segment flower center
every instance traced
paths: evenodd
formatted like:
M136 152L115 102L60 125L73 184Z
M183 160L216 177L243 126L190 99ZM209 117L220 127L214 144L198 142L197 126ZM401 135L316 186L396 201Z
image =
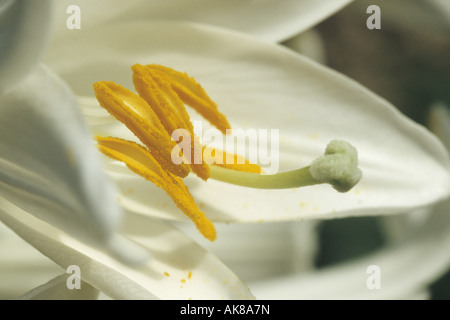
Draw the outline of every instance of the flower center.
M198 137L194 135L193 126L185 105L192 107L220 131L225 134L231 127L226 118L196 80L184 73L159 65L136 65L131 68L133 72L133 81L137 94L115 83L106 81L96 82L93 86L95 94L101 106L130 129L142 144L137 143L118 138L96 137L100 151L111 158L123 162L133 171L163 189L183 212L194 222L201 234L211 241L215 240L216 234L214 226L200 210L184 184L182 179L192 172L205 181L210 178L246 187L271 189L304 187L324 183L330 184L338 191L345 192L349 190L360 180L362 175L359 169L356 149L344 141L333 141L328 145L324 156L314 161L310 166L292 171L269 175L263 174L260 165L253 164L240 156L200 145ZM214 160L230 158L237 160L232 163ZM177 142L171 135L176 131L179 135ZM185 141L190 141L186 151Z

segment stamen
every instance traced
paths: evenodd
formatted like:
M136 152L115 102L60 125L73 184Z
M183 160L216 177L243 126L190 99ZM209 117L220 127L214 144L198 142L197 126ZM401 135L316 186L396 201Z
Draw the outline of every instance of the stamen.
M357 152L355 148L345 141L334 140L326 148L325 155L317 159L309 166L295 170L269 175L249 173L236 171L214 166L211 166L211 178L217 180L241 186L254 188L267 189L278 189L295 188L327 183L331 185L339 192L346 192L359 182L362 176L361 170L358 167Z
M201 114L207 120L224 134L226 134L226 130L232 128L224 115L218 111L217 104L213 101L211 99L199 83L194 79L185 73L183 73L167 67L159 65L152 64L144 66L149 70L153 71L168 81L173 89L178 95L183 102L191 107Z
M216 240L216 232L213 224L198 207L193 198L184 184L182 179L163 169L148 150L134 142L116 138L110 138L96 137L100 151L112 159L124 162L128 168L163 189L173 200L178 207L193 221L197 228L204 237L212 241Z
M147 102L137 95L122 86L112 82L102 81L93 84L96 97L102 107L104 108L116 118L127 126L140 140L145 145L146 145L163 168L180 177L186 177L190 171L189 167L182 160L180 165L175 165L172 160L171 155L172 150L178 147L165 130L157 116L152 109L148 106Z
M205 181L210 177L209 166L202 161L195 161L195 159L201 159L201 146L194 136L192 123L183 103L177 94L172 88L171 84L165 76L141 65L137 64L132 67L133 73L133 82L137 92L148 104L159 118L166 131L170 136L176 130L185 129L182 139L190 139L190 158L185 153L183 155L188 158L192 171Z
M245 172L260 174L262 173L262 169L259 165L251 163L245 157L235 154L228 153L224 151L209 147L203 147L203 158L205 162L211 165L217 166L228 169Z

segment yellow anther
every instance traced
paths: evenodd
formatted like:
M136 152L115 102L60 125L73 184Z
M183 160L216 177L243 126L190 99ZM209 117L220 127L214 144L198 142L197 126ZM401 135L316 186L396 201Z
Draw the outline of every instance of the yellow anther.
M233 170L245 172L261 174L263 171L259 165L250 163L249 161L242 156L230 153L224 151L209 147L203 147L203 157L204 161L210 164Z
M123 162L134 172L153 183L164 190L173 200L180 210L193 221L201 234L206 238L212 241L216 240L216 231L214 225L197 206L193 198L184 184L183 180L162 168L159 163L147 149L137 143L117 138L110 138L96 137L100 151L110 158Z
M141 141L145 145L146 145L163 168L180 177L186 177L190 171L189 167L185 164L174 165L171 156L172 149L177 148L176 142L172 141L170 136L163 127L158 117L148 105L146 101L134 93L123 87L112 82L103 81L97 82L93 85L96 97L102 107L104 108L116 118L127 126Z
M133 82L136 90L139 94L148 104L159 118L166 131L170 136L176 130L185 129L186 136L181 139L189 139L191 147L191 156L188 160L192 170L198 176L204 180L208 179L210 174L208 165L202 161L193 161L200 156L201 160L201 147L198 142L196 143L193 131L193 126L190 120L190 117L186 110L183 102L172 88L169 78L149 68L137 64L132 67L133 73ZM196 152L198 157L195 158Z
M168 81L173 89L178 95L183 102L191 107L201 114L207 120L224 134L226 134L226 130L232 128L224 115L218 111L217 104L213 101L211 99L200 84L194 79L185 73L183 73L167 67L159 65L152 64L144 66L149 70L153 71Z

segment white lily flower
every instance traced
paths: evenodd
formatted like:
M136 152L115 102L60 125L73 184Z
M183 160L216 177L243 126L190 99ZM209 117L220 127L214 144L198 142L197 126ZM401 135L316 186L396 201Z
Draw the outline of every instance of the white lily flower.
M70 291L66 280L68 275L60 276L28 293L24 298L87 297L95 296L100 290L110 297L119 299L156 298L248 299L254 297L237 277L216 258L174 228L161 222L140 218L126 219L122 224L123 210L117 205L115 188L103 171L98 152L92 144L92 138L81 116L74 96L66 84L46 67L38 64L39 53L44 47L41 42L47 37L47 29L50 12L50 1L2 1L0 5L2 29L2 49L4 42L6 50L2 52L0 66L2 81L0 100L0 203L0 221L64 269L77 266L85 288L81 291ZM37 22L40 26L35 33L30 31ZM63 296L59 294L65 286L66 290Z
M229 222L281 221L286 219L331 218L355 215L388 214L427 206L446 198L449 193L448 154L438 139L425 129L404 117L388 103L349 79L301 57L282 47L229 31L196 24L169 22L134 22L93 29L89 38L72 37L70 49L61 48L48 60L83 100L85 104L98 105L92 97L91 84L101 79L116 81L128 88L133 88L129 67L135 63L159 63L170 66L194 76L217 102L235 128L280 128L280 172L308 165L322 154L327 143L334 139L350 141L358 150L360 167L364 175L357 187L349 193L340 194L328 186L318 186L284 191L258 190L238 187L212 180L203 184L190 175L184 182L191 186L194 197L214 221ZM178 210L158 194L149 197L154 187L131 175L117 182L123 191L133 189L133 193L121 196L121 203L127 208L138 213L170 219L179 219ZM95 129L114 136L123 129L114 121L109 125L104 125ZM56 55L65 57L73 62L72 67L59 60ZM82 54L86 47L90 48L89 57Z
M208 30L205 26L162 23L137 23L90 31L90 39L72 38L75 48L92 48L87 59L75 50L76 69L52 59L60 72L74 86L92 75L91 82L103 79L114 80L128 88L132 88L129 66L135 63L161 63L187 72L200 81L233 123L237 123L236 127L251 128L282 128L288 130L284 152L280 158L281 169L293 169L299 164L294 162L304 148L318 155L326 142L336 136L353 142L357 139L361 168L365 176L353 194L355 201L350 206L357 204L356 214L387 214L427 206L446 198L448 194L448 156L440 143L424 129L397 113L389 104L347 79L309 63L276 46L266 45L248 37L217 29ZM186 181L195 198L213 221L239 222L313 218L319 216L335 217L344 208L319 210L320 202L296 213L303 199L333 199L331 193L319 194L317 188L307 194L305 190L291 191L258 191L232 187L211 180L204 184L190 176ZM160 196L152 198L146 196L154 187L135 175L116 175L122 190L121 203L129 209L140 213L177 220L182 217L175 206L160 191ZM102 111L95 111L98 106L92 95L92 88L78 85L77 90L91 115L98 113L99 117L89 117L90 122L96 124L95 130L116 136L129 137L117 123L110 124L111 119L102 115ZM289 114L289 123L272 107L282 101ZM345 124L350 114L352 120L349 126L332 125L333 120ZM434 177L427 182L427 173L436 169ZM361 196L361 189L366 189L369 199ZM300 105L311 106L296 113ZM257 113L250 108L256 104L259 108ZM378 129L368 133L368 125ZM312 154L303 163L315 159ZM296 155L292 150L293 145L299 151ZM426 202L412 204L416 200ZM115 35L113 40L107 33ZM243 104L251 110L245 111ZM298 126L299 120L305 128ZM337 202L350 200L341 198ZM126 36L132 33L136 38ZM374 154L375 149L382 154ZM430 196L435 199L424 200ZM364 206L372 201L373 205ZM254 90L258 86L264 89ZM322 128L319 119L324 122ZM352 214L348 211L340 214ZM266 217L260 215L269 212ZM303 207L310 203L303 202Z
M280 155L280 169L285 170L309 164L323 153L324 146L331 140L336 138L348 140L357 147L364 176L357 190L344 195L338 194L328 186L316 186L294 191L252 191L210 180L204 186L195 176L185 179L196 200L203 204L202 208L213 221L240 222L278 221L282 220L328 218L357 214L388 214L412 208L425 207L447 197L449 192L448 157L440 143L428 132L400 115L387 103L353 82L275 45L271 45L237 33L195 24L142 22L99 28L98 32L89 32L89 39L75 36L65 40L78 49L59 47L49 55L48 61L70 84L85 104L97 106L92 96L91 83L101 80L113 80L132 88L128 67L138 62L148 63L148 59L186 71L195 76L226 113L235 128L271 128L282 129L282 151ZM184 218L161 192L130 173L109 171L116 178L121 189L121 202L126 209L148 216L178 220ZM133 270L117 266L107 258L101 258L102 272L108 273L112 265L118 276L133 274ZM97 277L90 273L87 279L112 296L121 296L102 279L97 283ZM103 117L104 125L93 128L98 132L121 133L108 117ZM48 233L30 233L43 242L53 244L53 230L48 229ZM76 257L83 262L86 256L100 256L81 246L83 255ZM372 132L367 132L368 127L381 128L384 132L381 138ZM70 239L68 248L80 248L77 239ZM136 230L136 216L125 220L133 225L129 230ZM142 291L132 285L127 287L137 293L132 297L139 297ZM274 107L281 103L286 108L281 115ZM29 217L10 221L20 226ZM84 50L88 46L90 56L85 58L79 50ZM251 197L243 200L242 190ZM115 44L107 34L115 34ZM411 195L417 196L414 202L410 202ZM145 281L138 275L135 281ZM156 197L147 198L152 191ZM351 124L343 127L348 119ZM61 264L68 264L62 257ZM59 55L71 63L62 61ZM408 152L414 159L406 157ZM59 284L57 278L52 284ZM238 69L239 73L229 71Z
M326 185L293 190L256 190L233 186L211 180L204 182L190 175L185 181L196 200L213 222L262 222L397 213L426 207L449 197L449 157L441 143L425 129L404 117L387 102L350 80L276 45L269 44L244 35L221 29L189 23L135 21L110 25L90 31L88 38L67 33L66 38L73 46L69 49L56 45L49 59L54 67L75 89L86 109L86 114L96 133L132 139L132 135L116 121L99 109L90 84L100 80L112 80L129 89L133 88L129 67L136 63L157 63L185 71L199 81L236 128L278 128L281 136L280 171L292 169L309 164L322 153L325 145L331 140L337 138L350 141L358 150L363 178L353 191L341 195ZM163 192L136 175L125 172L114 163L109 163L108 168L121 189L120 203L129 210L148 216L176 220L184 218ZM57 56L71 57L72 66L58 59ZM82 54L86 47L90 48L88 57ZM284 109L276 109L281 103Z

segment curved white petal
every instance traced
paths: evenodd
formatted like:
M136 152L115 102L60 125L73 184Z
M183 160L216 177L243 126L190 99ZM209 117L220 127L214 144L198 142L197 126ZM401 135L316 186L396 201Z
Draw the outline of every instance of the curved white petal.
M110 243L121 217L121 210L116 201L116 190L103 172L96 148L92 144L92 138L80 115L74 96L64 83L45 67L41 66L0 98L0 194L20 207L32 212L35 216L87 241L94 242L126 257L132 254L128 251L123 251Z
M448 252L450 245L450 201L448 200L438 206L422 212L415 212L404 215L391 216L383 219L389 239L390 246L386 250L339 265L325 268L312 273L298 274L294 276L280 277L249 284L258 299L266 299L415 299L429 290L429 285L445 273L450 266L450 256ZM446 106L440 103L436 103L430 109L430 126L440 139L449 147L450 133L448 129L450 118ZM380 287L371 289L366 285L375 272L378 272ZM373 268L368 270L369 266Z
M445 145L448 151L450 148L450 110L449 106L441 102L437 102L432 104L430 108L430 112L428 121L429 121L428 125L433 132L438 136Z
M416 299L417 295L428 290L429 284L436 280L445 273L450 265L450 257L447 253L450 246L449 228L450 222L448 212L450 202L440 206L423 227L401 243L394 245L374 254L343 264L329 267L315 272L277 278L248 284L252 291L258 299ZM371 286L375 271L379 276L380 289Z
M21 300L93 300L98 298L99 292L94 288L88 284L80 280L79 288L68 289L67 282L70 275L64 274L54 278L43 285L39 286L28 292L19 298ZM71 279L69 279L70 284Z
M253 299L252 295L233 273L215 257L203 249L192 240L176 229L162 222L138 216L127 217L126 222L122 230L122 234L145 248L154 258L150 261L138 267L126 264L106 253L89 246L30 215L7 201L1 200L0 219L7 225L40 251L65 269L72 264L79 267L82 280L114 299Z
M432 0L432 2L437 8L442 10L447 17L450 18L450 5L448 1L442 0Z
M385 217L382 220L385 233L389 238L390 242L402 241L404 238L416 233L427 221L433 213L433 207L410 212L408 215L397 215ZM450 113L447 105L441 102L434 102L429 108L429 113L427 125L430 129L443 143L448 150L450 150Z
M65 12L70 5L78 5L81 13L81 30L89 32L94 28L106 22L118 23L123 21L164 19L173 20L199 22L229 28L251 34L270 41L281 41L301 32L320 22L346 5L352 2L352 0L271 0L257 1L225 0L178 0L174 1L158 0L131 0L127 1L113 0L99 0L95 1L81 0L61 0L56 2L55 19L55 27L58 37L65 38L67 34L66 21L72 15Z
M288 190L256 190L228 185L217 181L202 182L191 175L185 180L196 200L212 220L248 222L311 218L332 218L353 215L394 213L429 205L447 197L450 191L449 158L445 149L436 137L398 112L393 106L353 81L277 45L266 43L247 36L220 29L195 24L146 22L110 26L91 33L89 39L75 39L70 50L62 50L58 54L69 58L70 64L52 55L49 60L80 96L92 96L92 83L99 80L111 80L132 89L130 66L136 63L159 63L187 72L198 80L227 116L234 128L253 129L278 129L280 137L279 165L281 171L306 166L323 154L325 147L331 140L340 139L348 141L358 149L363 179L353 190L342 195L327 185ZM113 172L122 192L120 200L125 207L131 210L160 217L179 219L182 215L163 192L137 176ZM89 57L84 56L85 49L89 48ZM203 129L208 129L207 124L203 121Z
M327 60L327 56L326 51L325 42L321 35L318 31L314 29L310 29L284 42L283 45L297 52L322 64L326 65Z
M47 41L48 33L51 22L51 0L36 1L30 0L0 0L0 67L0 95L26 75L38 64L42 57L42 53Z
M0 223L0 299L3 300L17 298L33 288L60 274L64 271L57 265L42 254L19 237L11 230Z
M179 222L175 225L206 249L215 255L236 273L240 279L246 283L253 281L276 277L288 273L308 271L313 268L318 246L316 229L317 223L313 221L290 221L278 223L246 224L215 224L217 232L217 239L213 242L206 240L192 224Z

